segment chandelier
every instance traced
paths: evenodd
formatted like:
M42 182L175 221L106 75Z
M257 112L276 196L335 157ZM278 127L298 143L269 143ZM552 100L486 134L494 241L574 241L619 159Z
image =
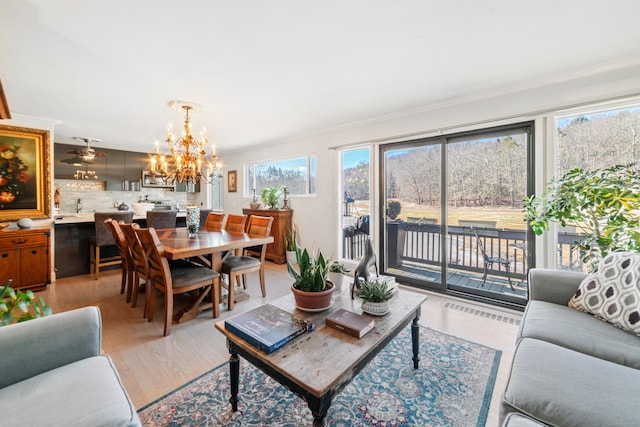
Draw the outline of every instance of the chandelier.
M173 100L168 102L169 107L174 109L181 108L185 111L185 115L182 136L176 139L173 134L172 125L168 125L166 141L169 146L170 153L168 157L160 153L159 145L156 140L156 153L151 156L150 171L153 182L158 175L163 181L171 184L175 182L197 183L201 180L210 183L222 178L221 163L216 155L215 144L211 146L211 155L208 159L205 149L208 142L205 129L201 131L199 140L192 135L190 116L190 112L200 110L203 106L183 101Z

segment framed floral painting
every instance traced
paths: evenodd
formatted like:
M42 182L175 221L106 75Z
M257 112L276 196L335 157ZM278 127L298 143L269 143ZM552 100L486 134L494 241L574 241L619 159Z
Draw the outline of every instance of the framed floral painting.
M27 217L33 219L50 217L50 204L49 131L28 128L0 125L0 221L16 220Z

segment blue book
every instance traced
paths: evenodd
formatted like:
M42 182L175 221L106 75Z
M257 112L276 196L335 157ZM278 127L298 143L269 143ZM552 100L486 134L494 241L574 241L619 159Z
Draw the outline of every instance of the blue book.
M293 314L272 305L266 304L249 311L230 318L225 321L225 328L229 331L261 350L268 354L281 347L303 333L314 329L314 325L306 320L296 318Z

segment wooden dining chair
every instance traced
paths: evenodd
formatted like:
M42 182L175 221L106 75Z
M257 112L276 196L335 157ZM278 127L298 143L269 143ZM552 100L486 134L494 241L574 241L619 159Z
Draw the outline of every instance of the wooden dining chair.
M118 221L115 221L111 218L107 218L105 221L112 233L121 258L121 267L122 273L120 294L124 294L126 290L126 302L129 303L131 301L133 284L133 268L131 254L125 237Z
M147 288L148 280L148 270L147 261L141 244L135 231L140 225L135 224L121 224L120 226L127 243L131 255L132 269L132 293L131 304L132 308L136 308L138 296L141 290L145 292L144 318L148 318L148 303L149 293Z
M245 228L247 221L248 216L246 214L240 215L232 214L228 214L227 217L226 223L223 229L231 233L245 233Z
M219 317L219 296L220 278L218 273L208 268L189 263L189 266L185 265L170 268L168 259L164 255L164 250L155 230L151 228L136 228L135 232L143 248L147 260L150 298L147 313L147 320L152 321L154 315L157 291L165 293L165 303L164 336L169 334L173 316L173 303L175 294L188 293L194 291L199 291L190 309L201 311L209 306L200 306L206 295L211 295L213 310L213 318Z
M213 212L209 212L207 216L206 221L204 226L207 230L212 231L220 231L225 228L226 214L222 213Z
M240 256L234 255L227 257L222 264L222 273L228 275L228 311L233 309L235 294L234 296L235 281L240 286L240 277L242 277L242 285L246 290L246 274L255 271L259 271L260 284L263 297L266 297L266 292L264 272L264 267L267 244L262 244L260 252L260 258L255 258L251 256L245 255ZM269 237L274 218L252 215L249 221L247 232L251 237Z

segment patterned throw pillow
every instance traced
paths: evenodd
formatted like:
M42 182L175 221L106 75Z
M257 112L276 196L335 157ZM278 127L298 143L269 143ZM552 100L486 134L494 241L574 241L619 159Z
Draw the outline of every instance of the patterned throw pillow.
M615 252L606 256L600 263L597 271L589 275L583 280L575 294L569 302L569 307L592 314L599 318L627 331L640 335L640 254L629 252Z

